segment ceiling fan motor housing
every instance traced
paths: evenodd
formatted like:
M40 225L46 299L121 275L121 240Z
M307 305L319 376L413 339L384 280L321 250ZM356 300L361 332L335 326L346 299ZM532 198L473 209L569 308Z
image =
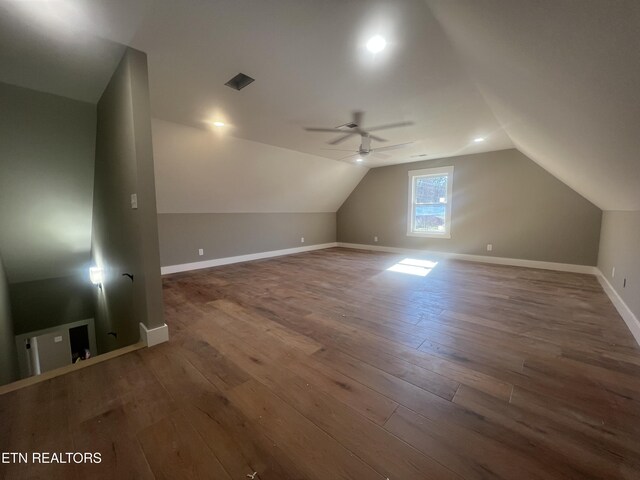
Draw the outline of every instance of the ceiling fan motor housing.
M371 148L371 139L369 135L368 134L366 135L362 135L361 138L360 153L369 153L369 152Z

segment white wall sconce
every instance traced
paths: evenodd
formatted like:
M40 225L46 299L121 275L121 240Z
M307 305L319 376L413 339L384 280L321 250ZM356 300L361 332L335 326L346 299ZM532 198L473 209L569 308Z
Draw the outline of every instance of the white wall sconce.
M91 267L90 267L89 271L90 279L91 283L99 287L100 288L102 288L102 284L104 279L104 273L103 269L95 266Z

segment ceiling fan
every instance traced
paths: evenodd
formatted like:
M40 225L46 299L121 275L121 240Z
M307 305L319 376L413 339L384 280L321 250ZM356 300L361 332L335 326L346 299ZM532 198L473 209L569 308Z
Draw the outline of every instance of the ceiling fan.
M333 128L323 128L309 127L305 128L306 131L317 132L332 132L341 133L342 135L329 142L330 145L336 145L355 135L365 136L370 138L379 142L386 142L387 140L371 134L371 132L388 129L413 125L413 122L409 121L400 122L372 127L365 130L362 124L364 113L365 112L357 111L353 113L353 121Z
M327 143L331 145L337 145L355 135L360 135L361 139L361 143L356 153L343 158L348 158L353 156L362 159L370 154L382 158L390 158L386 155L383 155L378 152L402 148L413 143L411 142L371 149L371 140L375 140L379 142L386 142L387 140L372 134L370 132L413 125L413 122L409 121L399 122L372 127L365 129L362 125L364 112L357 111L353 113L353 121L333 128L323 128L309 127L305 128L306 131L317 132L335 132L343 134ZM341 150L351 152L354 150ZM338 149L329 149L332 150L340 150Z
M339 159L344 160L351 157L355 157L357 161L363 161L366 157L370 155L377 158L386 159L390 158L390 156L379 153L386 151L403 148L414 143L415 142L409 142L377 148L371 148L371 141L372 137L367 135L361 135L361 144L356 152ZM348 152L352 152L355 150L329 149L323 149L326 150L343 151Z

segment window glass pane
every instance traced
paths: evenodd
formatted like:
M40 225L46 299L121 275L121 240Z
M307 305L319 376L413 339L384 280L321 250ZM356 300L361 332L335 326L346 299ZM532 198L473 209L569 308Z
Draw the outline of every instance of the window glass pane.
M431 205L415 205L414 231L418 232L445 233L445 218L446 204L435 204Z
M447 191L447 175L437 175L439 176L416 177L415 182L415 203L421 204L430 203L446 203Z

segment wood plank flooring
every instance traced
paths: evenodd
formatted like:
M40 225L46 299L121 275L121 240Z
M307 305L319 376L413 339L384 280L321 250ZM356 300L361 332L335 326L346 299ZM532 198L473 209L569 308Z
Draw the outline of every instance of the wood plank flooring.
M386 270L405 257L336 248L164 277L165 310L171 342L132 353L0 397L0 449L5 452L58 451L100 451L103 461L97 465L0 465L0 478L191 479L241 480L257 471L256 480L587 479L640 479L640 349L593 276L456 261L441 261L423 277Z

